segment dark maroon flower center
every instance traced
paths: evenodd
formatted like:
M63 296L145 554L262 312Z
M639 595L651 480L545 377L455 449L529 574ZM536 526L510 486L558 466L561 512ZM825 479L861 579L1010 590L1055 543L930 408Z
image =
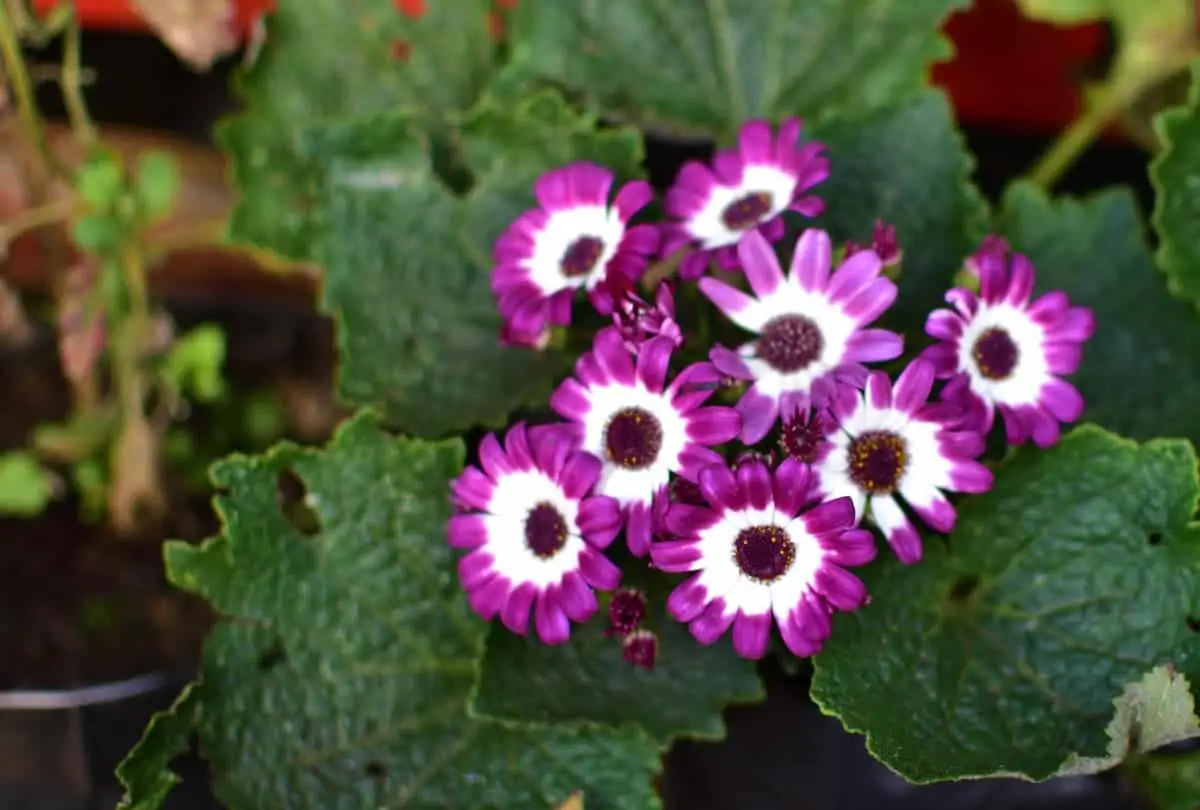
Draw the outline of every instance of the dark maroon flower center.
M658 419L648 412L640 408L632 407L621 410L613 416L606 429L605 442L609 460L622 467L632 470L646 469L655 462L662 447L663 431Z
M761 582L768 583L777 579L787 572L795 558L795 547L788 534L783 528L773 525L763 525L745 528L737 535L734 545L735 559L741 571L749 577Z
M658 643L657 637L652 632L644 630L637 630L626 637L623 643L623 657L626 662L634 666L649 670L654 669Z
M998 328L990 328L983 332L977 339L972 349L972 356L981 375L992 380L1003 380L1010 376L1017 364L1019 357L1019 351L1017 345L1005 330Z
M865 491L874 494L889 494L896 489L908 464L908 452L906 443L902 437L890 431L873 431L864 433L853 440L849 448L849 475L852 481Z
M785 315L773 319L764 325L756 342L756 355L780 373L792 373L804 369L819 357L823 348L823 335L812 319L799 315Z
M528 548L539 558L548 559L554 556L565 544L568 536L566 520L554 506L543 501L532 508L528 514L525 524L525 539Z
M575 240L564 253L560 262L560 269L564 276L571 278L591 274L604 251L604 243L601 239L591 236L582 236Z
M721 218L723 223L728 229L736 231L745 231L759 224L765 215L771 211L773 203L772 195L767 192L753 192L736 200L728 205L722 213Z
M627 635L637 629L646 614L647 602L643 593L635 589L624 588L615 592L609 607L610 626L608 634L614 634Z
M815 459L817 450L824 439L824 433L819 415L813 414L809 416L800 416L784 419L780 441L780 446L788 456L806 463L812 463Z

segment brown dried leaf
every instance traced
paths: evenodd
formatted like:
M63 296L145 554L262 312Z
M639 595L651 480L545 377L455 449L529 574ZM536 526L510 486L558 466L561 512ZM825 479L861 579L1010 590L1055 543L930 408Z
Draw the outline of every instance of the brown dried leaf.
M567 799L558 806L555 810L584 810L584 803L582 791L576 791L570 795Z
M105 323L98 307L88 307L98 276L98 269L93 262L83 259L67 270L62 281L62 289L57 305L57 324L60 361L65 377L75 386L92 379L103 351L105 339Z
M196 71L207 71L216 60L234 51L238 43L234 22L234 5L232 0L131 0L131 4L141 15L155 33L175 52L177 56Z
M157 520L164 513L166 504L159 473L157 437L151 426L143 419L126 420L111 452L110 463L111 480L108 492L108 513L111 526L119 535L131 535L140 527Z

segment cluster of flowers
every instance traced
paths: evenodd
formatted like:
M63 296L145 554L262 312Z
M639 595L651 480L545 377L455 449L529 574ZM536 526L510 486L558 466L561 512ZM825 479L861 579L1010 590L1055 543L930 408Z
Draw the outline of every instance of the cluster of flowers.
M1056 290L1031 300L1035 268L998 237L989 237L965 264L972 283L946 292L947 308L932 312L924 330L935 340L894 379L866 364L895 360L903 353L902 335L871 326L896 299L897 288L886 268L901 260L893 229L877 222L872 246L846 245L837 267L829 235L813 227L801 232L784 273L771 244L783 238L785 211L816 217L824 203L807 192L830 175L822 144L800 142L800 121L788 120L776 132L763 120L744 124L735 149L719 152L709 165L688 163L665 198L666 224L630 224L654 196L646 182L628 183L609 202L613 175L597 165L576 164L544 174L534 186L539 207L520 216L495 244L493 285L508 344L544 347L552 327L567 325L581 287L599 313L612 318L549 401L562 422L535 426L520 424L481 441L478 467L468 467L452 486L451 546L467 551L458 569L474 611L524 635L532 622L542 642L556 645L599 610L597 591L616 591L622 572L603 552L623 530L629 552L665 572L693 574L669 595L667 611L707 645L732 629L733 647L745 658L765 655L773 624L796 656L815 655L830 633L832 612L855 610L870 600L862 581L848 570L875 558L874 525L904 565L920 561L923 542L908 513L939 533L953 530L957 513L945 493L982 493L992 486L992 472L978 460L999 410L1010 442L1051 446L1084 409L1081 395L1061 377L1075 372L1094 326L1092 315ZM737 348L710 346L707 359L670 374L671 360L686 338L676 318L672 281L660 281L649 304L634 292L653 258L670 256L687 247L677 273L752 338ZM637 628L646 610L641 594L622 588L610 602L611 631L625 636L627 661L653 665L653 635ZM707 273L713 264L744 275L748 292ZM715 391L743 389L735 408L708 403ZM753 451L778 425L781 453ZM748 449L731 462L714 448L736 441Z

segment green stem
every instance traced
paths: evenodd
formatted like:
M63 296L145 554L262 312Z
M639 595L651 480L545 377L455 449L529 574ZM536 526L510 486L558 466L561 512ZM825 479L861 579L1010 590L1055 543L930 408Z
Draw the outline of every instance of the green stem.
M1092 105L1067 128L1043 155L1027 175L1028 180L1045 189L1052 188L1098 136L1105 126L1133 101L1141 93L1140 83L1136 88L1130 87L1124 92L1116 92L1115 88L1102 91L1100 101Z
M32 85L13 23L14 16L5 9L0 14L0 55L14 93L18 115L29 139L47 167L54 165L46 135L46 130L38 111Z

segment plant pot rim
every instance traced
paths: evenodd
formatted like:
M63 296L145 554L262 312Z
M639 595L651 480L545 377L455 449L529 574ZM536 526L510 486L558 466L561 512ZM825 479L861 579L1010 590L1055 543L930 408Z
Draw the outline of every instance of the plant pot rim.
M159 669L129 678L115 681L102 682L76 688L56 689L30 689L0 690L0 711L61 711L123 701L151 693L172 685L175 681L167 670Z

